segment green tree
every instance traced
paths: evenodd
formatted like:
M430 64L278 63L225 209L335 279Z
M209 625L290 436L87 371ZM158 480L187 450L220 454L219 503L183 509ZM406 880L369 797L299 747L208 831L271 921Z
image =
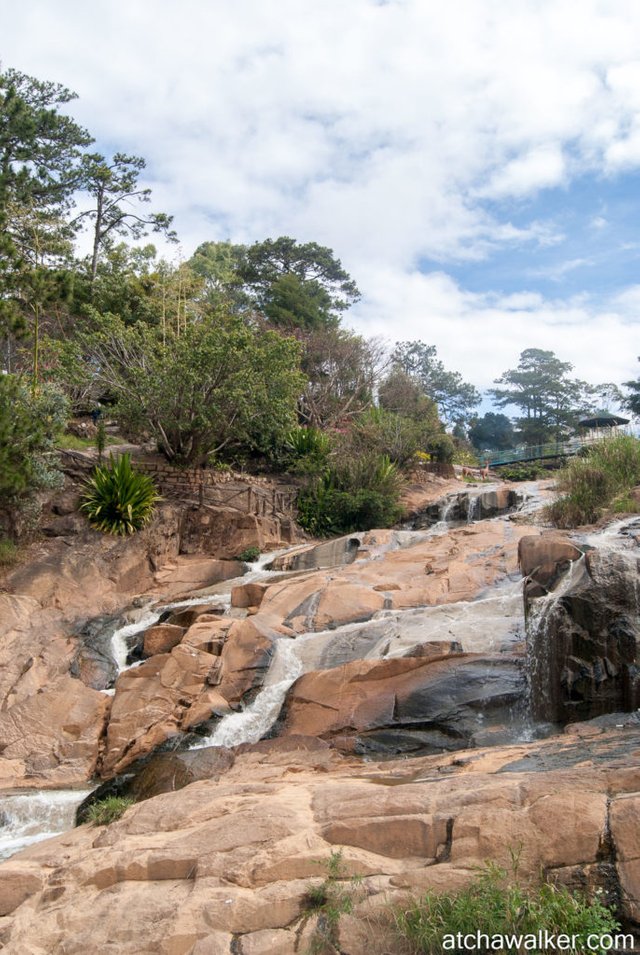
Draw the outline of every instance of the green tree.
M506 415L493 412L487 412L480 418L473 419L468 433L470 441L476 449L481 450L489 449L494 450L502 450L515 447L515 435L511 421Z
M34 248L25 241L24 219L37 217L41 234L48 219L48 227L60 228L72 203L72 197L78 182L78 171L82 149L92 142L90 135L69 117L60 112L60 108L74 99L76 95L60 84L39 80L11 68L0 73L0 331L4 338L5 367L12 367L11 354L15 334L24 326L24 315L15 296L17 281L30 266L29 253ZM68 226L65 227L64 239L68 238Z
M180 465L203 464L210 455L232 447L283 444L285 435L295 422L295 406L303 381L298 370L298 344L275 333L249 327L238 317L219 314L189 325L178 335L171 331L164 341L160 330L141 323L128 328L116 317L98 316L93 328L82 333L83 348L102 386L118 400L115 411L126 431L136 435L152 434L168 460Z
M239 312L246 311L250 306L250 298L243 289L239 272L246 250L245 246L222 241L220 242L205 242L200 245L189 260L188 264L196 275L200 276L204 283L203 293L206 304L214 308L222 307L230 311Z
M176 239L175 233L170 229L172 218L164 213L150 213L142 207L151 201L151 189L140 187L139 177L146 165L144 158L117 152L109 163L101 154L87 154L82 157L81 170L81 187L92 199L95 204L91 209L83 211L74 220L78 225L88 219L92 219L93 243L90 268L91 282L95 281L101 252L115 235L127 235L136 240L148 234L149 230L165 234L171 241Z
M43 388L35 396L16 375L0 374L0 527L9 537L17 539L34 526L40 511L37 499L39 491L57 486L60 477L53 454L55 438L66 422L67 406L63 396L55 389Z
M437 358L437 348L420 341L398 342L392 354L392 363L397 366L418 384L424 393L436 403L441 417L449 423L464 421L480 401L480 394L473 385L465 382L459 373L446 371L442 362Z
M628 389L628 393L624 398L624 405L634 416L640 416L640 378L635 380L629 381L623 383L625 388Z
M360 298L360 293L355 283L331 250L314 242L300 244L295 240L287 236L255 243L246 250L238 271L240 281L251 296L258 311L268 315L271 308L279 315L282 309L292 314L295 302L303 302L299 322L291 323L309 327L309 319L313 316L313 327L320 325L335 327L341 314ZM281 280L286 276L294 276L298 283L291 279L283 285Z
M581 414L589 407L588 386L583 382L569 378L573 366L568 362L562 362L552 351L530 348L521 353L518 367L507 371L495 382L503 387L488 390L498 407L515 406L523 413L516 420L521 440L531 444L537 444L553 439L559 439L576 425Z

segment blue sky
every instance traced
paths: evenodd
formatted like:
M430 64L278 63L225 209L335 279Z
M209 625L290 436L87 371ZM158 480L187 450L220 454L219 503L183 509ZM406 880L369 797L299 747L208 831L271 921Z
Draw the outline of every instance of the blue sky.
M71 107L105 152L121 150L145 156L156 209L173 213L186 258L202 240L254 241L285 234L330 246L359 284L364 298L345 320L359 331L388 341L418 339L436 345L444 363L484 390L529 347L550 348L584 380L621 382L640 374L640 4L635 0L395 0L215 0L95 0L90 9L78 0L24 0L19 4L0 0L1 64L66 84L81 96Z

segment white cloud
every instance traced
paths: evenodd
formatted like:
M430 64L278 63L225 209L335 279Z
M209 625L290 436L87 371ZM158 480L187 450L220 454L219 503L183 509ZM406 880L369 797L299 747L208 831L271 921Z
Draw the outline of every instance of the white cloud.
M523 225L526 201L546 187L568 184L578 174L602 175L640 166L640 4L627 0L613 3L567 0L453 0L445 5L412 0L384 4L366 0L182 0L94 0L90 13L80 0L22 0L3 15L4 63L41 77L62 81L81 94L72 109L96 136L103 151L119 149L146 156L157 208L173 212L186 255L205 238L249 241L285 233L331 246L367 295L356 317L361 327L395 338L422 337L439 345L443 359L480 384L513 365L521 348L540 344L591 370L594 378L627 377L637 347L628 336L630 313L600 312L588 305L529 300L532 273L523 278L522 300L468 294L445 274L448 263L483 259L516 245L557 246L560 261L555 272L576 268L587 255L562 255L563 235L554 222L533 219ZM427 258L439 262L443 272L420 275L416 268Z
M366 276L367 300L357 308L355 326L361 333L405 340L421 340L437 346L439 356L448 368L455 370L482 389L488 388L504 371L517 365L520 352L531 347L553 350L562 360L573 363L575 376L594 383L605 381L619 382L638 377L637 355L640 351L636 325L629 322L630 314L638 315L640 304L640 286L633 287L603 303L584 295L563 299L547 299L533 292L502 296L467 292L441 272L407 274L399 270L378 270Z

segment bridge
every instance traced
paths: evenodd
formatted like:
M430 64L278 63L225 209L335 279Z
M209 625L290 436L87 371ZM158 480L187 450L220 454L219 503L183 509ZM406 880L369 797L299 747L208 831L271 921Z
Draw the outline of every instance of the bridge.
M490 468L498 467L502 465L571 456L576 455L582 448L602 441L603 434L591 434L581 437L573 437L565 441L525 447L502 451L490 452L485 455L480 455L483 461L487 461Z

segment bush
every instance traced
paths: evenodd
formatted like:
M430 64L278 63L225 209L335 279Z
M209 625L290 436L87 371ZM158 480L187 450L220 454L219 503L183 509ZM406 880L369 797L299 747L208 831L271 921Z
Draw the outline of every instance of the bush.
M548 519L559 528L569 528L597 521L604 509L612 504L617 497L624 499L632 487L640 482L640 441L630 436L623 435L607 439L592 446L587 457L578 456L558 475L558 488L565 493L549 506L546 511Z
M377 458L368 454L353 458L345 458L298 495L298 521L305 529L318 536L325 536L390 526L397 522L402 513L398 502L403 483L399 469L385 456Z
M591 902L564 889L545 883L535 887L523 888L509 879L506 870L494 864L487 864L470 886L456 893L428 893L408 907L395 912L395 925L400 938L409 943L414 953L438 953L453 949L443 947L445 936L483 933L490 937L500 935L536 935L541 931L556 934L577 935L582 943L578 948L586 950L586 937L592 933L598 936L615 932L620 926L611 912L599 899ZM495 950L488 946L477 948L478 954ZM510 951L524 951L524 944Z
M362 879L358 876L348 876L342 857L342 850L332 852L326 863L321 863L326 871L326 877L320 885L310 886L305 895L303 903L306 910L305 921L315 915L316 922L307 951L309 955L318 955L322 953L338 951L338 929L341 916L353 913L354 903L358 901L357 889Z
M104 799L93 803L89 807L86 814L86 820L90 823L96 826L107 825L119 819L130 806L136 803L132 797L109 796Z
M244 550L244 551L237 555L237 560L248 563L252 563L256 561L260 556L260 550L258 546L253 546Z
M68 408L64 396L53 387L43 386L34 392L23 380L11 374L0 374L0 530L14 541L27 536L37 525L41 510L40 492L60 487L62 480L54 445L55 437L63 428L66 422Z
M128 535L142 528L151 518L160 496L151 478L133 470L129 455L126 454L114 460L111 455L109 465L102 467L96 467L93 476L87 484L81 507L93 527L105 533Z
M545 472L545 468L538 462L528 462L526 463L517 463L502 466L496 470L500 477L506 480L515 482L536 480Z
M284 467L295 472L311 474L320 472L326 468L331 445L328 435L314 427L297 427L289 431L286 437L281 462Z

